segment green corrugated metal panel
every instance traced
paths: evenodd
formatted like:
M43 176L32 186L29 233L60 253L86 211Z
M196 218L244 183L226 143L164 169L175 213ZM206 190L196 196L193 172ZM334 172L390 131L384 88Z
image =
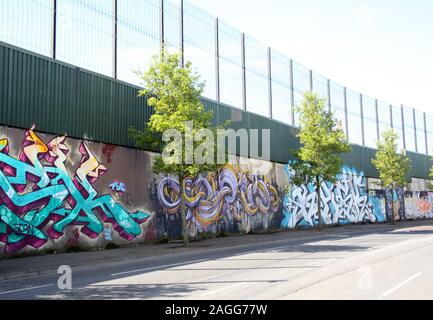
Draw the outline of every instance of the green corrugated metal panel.
M378 173L371 161L375 156L376 150L369 148L353 145L351 153L343 156L343 159L345 163L358 169L363 171L369 177L378 177ZM412 177L424 179L428 178L430 169L433 163L432 164L431 158L425 155L409 152L408 151L407 155L411 160L412 164L412 168L409 174L409 177Z
M410 175L410 177L421 178L419 179L424 179L429 177L430 168L432 167L433 162L432 162L430 157L411 152L408 152L407 155L411 158L412 162L412 169Z
M361 170L369 177L378 177L378 173L371 161L375 156L375 150L363 147L357 145L353 145L351 153L343 155L343 159L344 163L359 170Z
M26 51L0 42L0 124L29 129L35 123L37 130L54 134L67 134L72 137L87 139L130 147L135 145L128 139L127 130L131 126L142 130L151 113L151 108L147 107L145 98L137 98L138 87L131 85ZM205 107L214 111L214 124L221 124L231 119L230 127L236 130L243 128L247 129L271 129L271 158L273 162L286 163L291 159L288 149L298 149L297 129L275 121L206 99L202 99ZM371 162L375 150L354 146L351 154L344 156L345 163L364 171L367 176L377 177L377 173ZM427 178L431 163L429 157L423 155L410 153L413 163L412 177Z
M23 128L29 128L35 123L37 130L50 133L59 134L67 133L71 137L83 138L110 143L128 146L133 146L132 142L128 140L127 131L130 125L142 129L150 113L144 98L137 98L137 88L78 68L7 45L1 44L0 49L0 123Z
M299 148L299 140L296 138L297 130L277 121L273 121L263 116L253 114L225 105L207 99L203 99L203 102L206 108L214 111L214 124L221 124L230 119L230 128L237 130L244 128L248 130L251 129L258 129L259 131L265 129L270 129L271 133L271 159L276 162L283 163L287 163L290 158L288 153L289 147L293 149ZM261 149L261 134L259 134L259 152Z

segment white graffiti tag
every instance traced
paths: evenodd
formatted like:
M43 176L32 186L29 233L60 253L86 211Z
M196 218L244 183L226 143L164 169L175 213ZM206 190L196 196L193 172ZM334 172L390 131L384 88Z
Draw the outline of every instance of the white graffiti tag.
M344 223L376 222L377 218L374 213L373 205L369 202L369 196L366 191L365 178L363 173L357 173L354 169L343 168L342 172L338 177L337 182L334 184L327 182L322 183L320 190L321 194L321 203L322 219L326 225ZM284 200L284 213L286 217L283 221L282 226L286 228L294 228L301 225L308 227L312 227L319 224L317 201L317 194L313 185L306 186L294 187L286 196ZM290 178L291 173L290 164L286 170Z

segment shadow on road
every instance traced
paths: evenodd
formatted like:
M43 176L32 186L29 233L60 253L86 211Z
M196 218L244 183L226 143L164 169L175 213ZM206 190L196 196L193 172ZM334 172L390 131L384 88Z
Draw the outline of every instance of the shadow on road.
M38 295L36 299L59 299L98 300L123 300L146 299L154 297L161 297L167 299L172 299L181 298L185 295L198 289L186 284L145 284L141 285L133 284L109 285L99 284L101 285L90 285L83 288L74 289L70 291L59 291L55 294L43 295Z
M269 266L243 267L218 266L219 262L240 261L245 259L233 257L233 252L226 252L204 259L198 263L212 263L211 268L209 265L201 267L194 262L179 263L176 267L164 266L133 272L126 274L114 276L105 272L96 269L91 277L92 272L79 271L73 275L77 279L76 288L70 291L59 291L35 296L36 299L89 299L93 300L106 299L151 299L155 297L162 299L176 299L191 295L195 296L207 290L206 286L210 284L233 284L249 282L254 283L269 283L286 282L286 280L275 280L251 279L247 281L190 281L175 283L166 283L160 284L156 283L134 284L134 277L141 276L151 272L160 271L175 273L191 273L205 271L232 271L236 272L260 270L291 270L295 269L302 270L313 270L321 268L321 266L309 265ZM333 253L337 254L343 252L358 252L370 249L364 246L338 245L288 244L287 246L274 249L270 248L252 252L251 254L281 253ZM252 261L278 261L278 259L252 259ZM286 261L304 259L300 257L281 259ZM336 258L317 257L311 260L334 259ZM247 251L242 254L249 255ZM100 275L95 277L95 272ZM326 241L331 240L327 237Z
M59 299L106 300L116 300L121 299L136 300L151 299L155 297L159 299L176 299L185 297L192 293L198 297L207 291L207 288L201 288L197 286L210 284L221 285L234 285L248 283L262 284L283 283L287 280L255 280L243 281L212 281L176 283L155 284L118 284L120 285L105 284L91 285L84 288L75 289L71 291L59 291L53 295L38 295L36 299Z
M281 244L265 243L258 243L250 248L228 248L224 251L212 252L198 252L186 257L162 257L157 261L146 262L138 260L117 266L90 266L85 270L73 270L74 286L73 291L43 291L33 297L39 299L150 299L154 297L169 299L176 299L206 290L204 284L223 283L225 281L209 282L192 282L188 279L184 282L156 284L154 280L148 279L153 283L135 284L132 277L141 276L157 271L174 273L189 272L193 274L198 271L217 271L227 271L272 270L297 269L316 270L321 266L290 264L290 261L307 260L317 261L320 265L320 260L343 259L346 253L366 252L374 247L368 243L362 244L361 238L365 235L405 235L409 236L418 235L433 235L433 228L428 230L424 227L404 228L396 226L396 228L386 230L380 229L376 230L372 229L346 233L325 234L320 238L300 239ZM289 261L289 266L233 266L218 266L220 260L237 262L242 261ZM267 253L300 253L294 257L266 256ZM356 240L350 244L344 242L349 239L360 239L359 244ZM49 277L50 281L57 281L57 276L54 274ZM250 282L271 282L252 278ZM321 252L321 256L313 257L308 255ZM198 263L207 263L202 269ZM227 281L231 284L237 282ZM142 283L147 280L141 279ZM13 287L9 290L17 289ZM176 265L174 268L173 261Z
M330 252L354 252L365 251L370 249L370 247L361 246L343 245L310 245L306 244L304 245L294 245L296 246L276 250L276 252L296 252L309 253ZM327 241L333 239L326 239ZM337 239L340 240L342 239Z

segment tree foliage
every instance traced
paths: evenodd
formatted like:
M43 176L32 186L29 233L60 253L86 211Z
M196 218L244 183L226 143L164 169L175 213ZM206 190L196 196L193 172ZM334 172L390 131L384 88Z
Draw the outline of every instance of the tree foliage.
M178 151L182 154L180 163L172 163L161 156L156 157L153 169L155 173L171 174L179 177L180 181L187 176L196 176L201 173L218 170L216 158L216 130L220 127L213 127L211 123L213 111L206 111L200 100L205 84L200 80L200 76L193 70L191 62L187 62L182 66L180 53L171 54L164 50L160 55L153 56L152 61L147 71L140 74L143 81L144 89L139 91L139 96L145 96L149 106L153 108L153 112L143 132L130 128L129 132L130 136L139 147L148 144L163 151L172 141L160 141L163 133L174 129L179 132L183 143ZM200 164L194 161L187 161L191 154L187 154L189 150L185 146L185 141L190 140L193 144L193 152L206 138L195 140L202 129L212 130L215 138L212 142L214 147L213 158L209 163ZM193 126L192 130L185 125L186 122L192 122Z
M410 160L406 155L403 149L400 154L398 151L398 144L397 142L399 138L398 134L392 129L385 131L382 135L382 139L378 141L376 155L372 162L378 170L382 183L384 187L394 189L398 186L403 187L407 184L407 176L411 168L411 164Z
M301 106L297 107L297 111L300 115L299 119L300 131L298 135L301 145L301 149L294 154L298 160L294 165L295 173L293 182L297 185L305 184L316 181L318 176L322 183L324 181L335 182L337 175L340 171L342 166L341 154L350 152L350 146L346 140L345 135L342 129L337 127L337 120L334 118L333 113L326 110L326 99L322 99L316 93L306 92L303 100Z
M427 180L426 186L429 190L433 190L433 165L430 170L430 172L429 176L430 180L428 182ZM431 158L431 161L433 161L433 155Z
M319 97L317 94L310 92L305 92L303 100L300 106L296 110L299 114L300 131L298 135L302 147L294 154L298 160L292 165L294 175L291 181L296 185L300 185L312 183L316 186L317 202L320 224L322 226L321 208L320 201L320 189L321 185L324 181L335 182L342 166L341 154L350 152L351 148L346 139L343 130L337 126L337 120L334 118L333 113L327 110L327 100Z
M212 127L211 122L213 115L212 111L206 111L200 100L205 84L201 82L200 77L193 69L189 61L183 67L180 53L171 54L164 50L161 54L153 56L151 64L146 72L139 74L143 81L144 89L139 91L139 95L147 98L148 105L154 109L144 131L140 131L133 128L129 129L129 134L139 147L146 145L150 146L159 151L163 151L164 156L156 156L153 169L156 174L160 173L173 175L179 178L181 204L182 228L184 243L187 247L189 238L186 216L186 178L190 177L195 178L200 174L218 170L222 165L217 162L217 127ZM196 161L197 151L201 159L206 158L206 162ZM163 138L168 133L173 138L167 139ZM205 128L210 134L203 134ZM165 153L167 149L171 150L169 154Z

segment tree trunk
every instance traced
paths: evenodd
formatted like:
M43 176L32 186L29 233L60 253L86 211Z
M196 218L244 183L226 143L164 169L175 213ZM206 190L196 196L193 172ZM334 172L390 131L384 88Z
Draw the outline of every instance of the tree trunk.
M189 233L187 227L186 213L185 196L184 183L184 179L180 179L180 189L181 205L181 209L182 229L182 233L184 246L187 247L189 246Z
M321 207L321 188L320 181L319 177L316 177L316 187L317 199L318 213L319 225L321 230L324 228L323 223Z
M395 212L394 199L394 186L391 191L391 196L392 212L392 222L394 226L396 223L395 218L395 214L394 210Z

